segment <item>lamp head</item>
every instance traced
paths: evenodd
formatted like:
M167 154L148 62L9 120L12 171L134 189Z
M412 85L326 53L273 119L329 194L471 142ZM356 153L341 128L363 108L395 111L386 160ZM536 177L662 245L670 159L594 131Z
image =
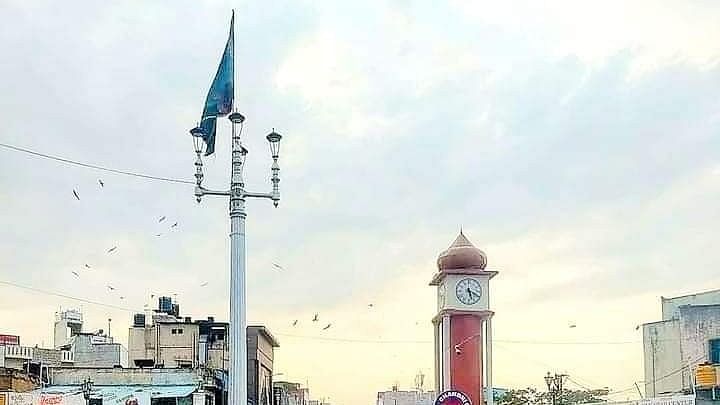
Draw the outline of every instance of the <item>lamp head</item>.
M205 144L204 140L205 132L203 128L198 126L190 130L190 134L192 135L194 148L196 153L199 154L203 152L203 148Z
M553 387L554 379L550 372L547 372L546 376L544 378L545 381L549 391L551 391Z
M282 136L273 130L271 133L266 136L266 138L270 144L271 154L274 159L277 159L279 155L280 142L282 138Z

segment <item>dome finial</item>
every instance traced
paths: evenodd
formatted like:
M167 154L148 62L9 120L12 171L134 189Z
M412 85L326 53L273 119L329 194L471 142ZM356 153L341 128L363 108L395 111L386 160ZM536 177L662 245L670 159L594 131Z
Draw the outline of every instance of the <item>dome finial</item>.
M487 263L487 259L484 252L474 246L464 234L461 226L460 233L453 242L448 249L441 253L438 259L438 266L441 271L451 269L469 269L484 270Z

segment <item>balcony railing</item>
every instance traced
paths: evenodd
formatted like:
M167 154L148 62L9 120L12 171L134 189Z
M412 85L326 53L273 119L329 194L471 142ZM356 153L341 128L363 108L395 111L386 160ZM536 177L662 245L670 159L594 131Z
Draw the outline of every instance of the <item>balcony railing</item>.
M31 360L33 357L33 347L22 346L16 345L6 345L5 348L5 358L13 358Z
M65 350L61 351L61 362L64 363L74 363L74 352L70 351L66 351Z

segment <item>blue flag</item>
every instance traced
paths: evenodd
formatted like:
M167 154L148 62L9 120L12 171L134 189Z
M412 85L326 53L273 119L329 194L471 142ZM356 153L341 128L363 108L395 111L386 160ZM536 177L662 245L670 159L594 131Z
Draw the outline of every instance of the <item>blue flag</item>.
M215 146L216 124L217 117L223 116L229 114L233 108L234 86L234 10L231 20L229 37L227 41L221 61L207 96L204 107L200 124L203 139L206 144L206 156L214 153Z

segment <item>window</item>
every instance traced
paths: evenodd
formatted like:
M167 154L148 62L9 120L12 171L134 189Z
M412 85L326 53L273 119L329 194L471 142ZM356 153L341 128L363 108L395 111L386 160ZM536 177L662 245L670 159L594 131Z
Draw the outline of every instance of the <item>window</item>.
M710 340L709 341L709 359L711 363L716 364L720 364L720 339L712 339Z
M183 329L178 329L177 332L179 334L183 334Z
M176 334L177 333L177 329L172 329L171 332L172 334Z

